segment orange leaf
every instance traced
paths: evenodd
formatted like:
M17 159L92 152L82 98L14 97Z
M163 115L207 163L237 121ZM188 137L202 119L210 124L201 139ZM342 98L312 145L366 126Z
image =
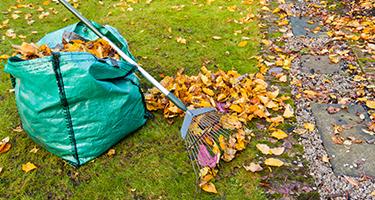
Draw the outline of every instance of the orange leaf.
M212 183L207 183L201 186L202 190L203 190L210 193L215 193L216 195L217 191L215 185Z

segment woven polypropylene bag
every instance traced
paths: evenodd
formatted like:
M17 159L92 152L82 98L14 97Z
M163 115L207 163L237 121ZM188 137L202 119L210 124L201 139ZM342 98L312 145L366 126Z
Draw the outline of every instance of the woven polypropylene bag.
M134 75L135 68L123 60L117 61L110 59L98 59L94 55L83 52L60 52L50 56L32 60L23 60L18 57L13 57L9 59L5 67L5 71L11 74L15 81L15 94L18 111L24 129L31 139L51 152L64 159L75 166L79 166L93 159L102 154L128 134L136 130L145 124L147 111L145 106L144 99L139 86L139 79ZM37 43L46 44L52 48L62 42L63 32L73 32L88 40L94 40L98 37L82 24L78 23L48 34ZM121 47L124 52L134 59L130 53L125 39L113 28L109 26L104 26L94 23L99 30L116 44Z

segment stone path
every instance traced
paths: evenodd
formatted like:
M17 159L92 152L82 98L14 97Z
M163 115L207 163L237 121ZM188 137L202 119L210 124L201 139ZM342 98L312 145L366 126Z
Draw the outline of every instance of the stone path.
M368 110L364 103L358 100L362 98L374 98L375 63L370 53L347 42L333 40L327 36L326 31L330 29L322 25L320 17L328 14L331 12L320 6L320 1L296 1L290 0L278 6L288 15L289 25L287 31L283 30L283 36L273 39L273 42L285 42L282 46L284 51L296 56L291 66L289 77L296 106L297 123L294 132L301 135L300 140L305 149L305 157L309 162L310 174L314 177L316 185L322 199L373 199L375 195L375 159L372 152L375 152L375 137L372 131L368 130L367 126L370 121ZM329 49L334 46L333 50L345 51L345 49L352 49L342 54L355 55L334 63L328 55ZM281 14L278 15L274 13L267 16L269 30L278 30ZM269 75L276 76L284 72L279 66L269 70ZM310 132L305 130L304 125L311 122L316 128ZM311 12L312 4L320 8L318 13ZM338 10L336 14L345 14L349 8Z

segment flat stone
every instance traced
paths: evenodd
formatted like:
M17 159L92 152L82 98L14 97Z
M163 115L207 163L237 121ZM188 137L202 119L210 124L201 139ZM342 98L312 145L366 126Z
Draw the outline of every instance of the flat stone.
M271 75L275 74L276 75L283 73L283 68L279 67L274 67L272 68L271 68L268 70L268 74Z
M368 134L361 129L366 129L366 123L370 120L366 112L362 106L353 104L348 106L348 109L342 109L338 112L334 114L329 114L326 109L331 106L334 107L339 107L342 105L334 104L322 104L314 103L312 106L312 111L315 117L318 130L321 136L323 144L327 151L334 173L337 175L360 176L365 175L375 177L375 159L374 155L375 149L375 144L368 144L367 142L375 141L375 136ZM332 139L333 133L333 125L342 125L349 126L340 135L345 138L354 137L355 139L365 141L360 144L343 145L345 144L335 144ZM360 113L365 115L365 119L363 120L359 117Z
M340 65L338 64L331 63L328 57L329 56L319 56L307 55L303 55L301 58L301 71L305 73L317 73L330 74L341 71L340 70Z
M319 37L324 34L321 30L317 33L313 33L312 30L313 30L319 25L315 23L313 24L308 23L309 20L310 22L310 19L305 17L292 17L291 16L290 21L292 27L292 31L294 36L304 36L308 37L315 38Z

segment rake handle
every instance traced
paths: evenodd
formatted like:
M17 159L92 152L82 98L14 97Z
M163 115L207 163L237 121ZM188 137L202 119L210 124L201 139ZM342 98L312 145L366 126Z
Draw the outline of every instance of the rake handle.
M172 93L169 91L163 86L145 70L140 66L133 60L128 56L115 44L109 39L105 36L86 18L82 15L70 4L65 0L57 0L62 4L73 14L90 29L100 38L101 38L108 42L111 47L119 54L119 56L132 65L136 66L138 71L149 81L157 88L171 101L179 108L184 111L187 111L187 108L185 104Z

